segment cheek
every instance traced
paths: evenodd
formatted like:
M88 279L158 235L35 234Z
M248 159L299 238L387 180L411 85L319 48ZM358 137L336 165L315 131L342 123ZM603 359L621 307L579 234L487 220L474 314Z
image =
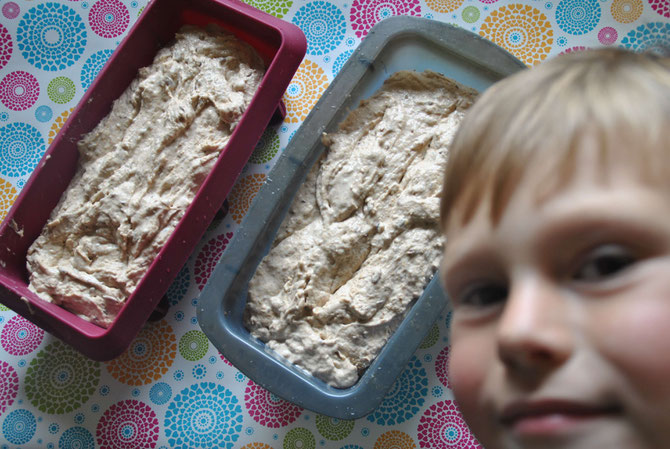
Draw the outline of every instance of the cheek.
M483 335L465 335L461 336L455 333L452 340L449 363L449 381L456 400L466 420L472 417L479 411L487 373L491 372L491 364L495 357L491 348L491 341Z

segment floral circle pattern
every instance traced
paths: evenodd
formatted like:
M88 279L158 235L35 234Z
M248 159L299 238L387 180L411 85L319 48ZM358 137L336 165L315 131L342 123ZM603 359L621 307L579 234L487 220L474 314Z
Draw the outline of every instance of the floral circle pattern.
M575 35L580 35L585 34L593 30L599 22L601 17L601 8L598 0L561 0L556 9L556 19L559 26L564 32Z
M599 42L604 45L610 45L616 42L618 38L618 33L614 28L610 27L604 27L599 31L598 36Z
M449 400L439 402L428 408L421 417L417 430L420 447L433 449L438 448L471 449L481 449L481 447L470 431L453 401Z
M19 379L15 370L6 362L0 360L0 416L4 413L6 409L12 405L18 393L19 385Z
M75 108L71 108L65 111L58 116L52 125L49 132L48 139L48 144L51 144L69 116Z
M32 359L25 375L25 395L35 408L45 413L54 414L68 413L78 408L89 399L94 392L100 380L100 363L92 360L82 355L60 341L55 341L37 353L36 357Z
M307 59L304 59L291 81L284 95L284 100L287 111L286 121L290 123L297 123L303 121L309 112L319 99L329 84L325 71L317 64Z
M243 416L241 407L236 396L229 390L222 386L211 382L202 382L186 388L176 395L166 411L164 423L165 433L171 447L225 448L230 449L237 440L242 429Z
M353 0L350 12L350 21L356 36L360 38L364 37L373 26L380 21L386 18L399 15L416 16L420 16L421 9L419 0Z
M0 342L4 350L11 355L22 356L31 353L39 346L43 339L44 335L44 331L20 315L16 315L7 322L0 335Z
M480 19L480 12L478 8L474 6L468 6L463 10L462 15L463 20L467 23L473 23Z
M200 290L202 290L219 260L221 255L227 246L233 235L232 231L227 233L221 234L209 241L202 249L198 255L194 265L194 274L195 280Z
M170 306L174 306L178 304L180 300L184 297L187 291L190 284L190 274L187 265L184 265L179 272L177 276L171 285L168 289L166 293Z
M124 400L109 407L103 414L98 423L96 430L96 438L100 449L119 449L154 448L158 439L159 431L159 423L156 413L146 404L137 400Z
M64 76L59 76L50 81L47 88L47 94L51 100L58 104L64 104L72 100L74 97L76 90L74 82L70 79Z
M302 427L298 427L287 432L283 442L283 449L315 449L316 445L316 441L314 436L311 431Z
M67 6L53 2L47 2L31 8L20 20L17 33L17 46L26 60L35 67L49 71L61 70L73 65L83 54L87 43L87 32L83 21L79 14Z
M302 30L307 40L307 54L314 55L321 55L329 52L337 47L344 39L346 28L346 20L343 14L337 6L325 1L317 0L301 7L296 13L292 21L297 26Z
M631 31L622 39L621 44L625 47L640 52L647 51L662 54L666 54L670 45L670 23L656 22L646 24L642 25Z
M124 33L129 24L130 15L126 6L118 0L98 0L91 8L89 15L89 23L93 31L98 35L105 38L110 38L117 37Z
M0 178L0 221L4 220L8 212L15 200L18 194L17 190L12 185L11 183Z
M649 3L652 9L664 17L670 18L670 2L667 0L650 0Z
M440 336L439 327L435 322L431 328L419 347L421 349L427 349L433 346L438 340Z
M333 63L333 76L336 76L351 56L353 53L355 51L350 49L345 51L337 57Z
M209 342L203 331L192 330L185 333L181 338L179 342L179 352L185 360L196 361L205 356L209 348Z
M40 89L37 79L32 74L22 71L14 71L5 76L0 83L0 100L4 106L11 110L18 111L26 110L34 105L39 95Z
M20 13L20 8L18 4L12 1L5 3L2 8L2 12L3 16L9 19L15 19Z
M299 406L282 399L259 386L250 380L247 384L244 395L244 400L246 408L250 416L258 423L266 427L273 428L278 428L286 426L294 422L304 410Z
M449 357L450 347L446 345L440 352L436 358L435 363L435 368L437 376L439 380L442 384L448 388L450 388L450 384L448 374Z
M6 416L3 422L2 427L3 435L8 442L17 445L25 444L31 440L36 432L37 424L35 416L29 411L24 409L19 409L13 411Z
M280 140L279 136L272 128L268 128L263 134L252 154L249 159L249 162L256 164L263 164L272 160L278 152L280 147Z
M44 153L46 149L43 139L38 130L31 125L19 122L17 123L12 123L0 128L0 173L5 176L18 177L30 174Z
M420 409L423 405L428 392L428 380L426 371L419 359L414 355L405 369L398 378L379 406L367 417L368 421L376 423L380 425L395 425L406 421L412 418Z
M327 439L337 441L346 438L350 434L354 427L355 423L353 420L346 420L334 418L322 415L317 415L316 420L316 425L317 429L322 436Z
M635 21L639 18L643 11L643 4L642 0L613 0L611 7L611 14L616 21L620 23L630 23Z
M459 8L462 4L464 0L426 0L427 6L434 11L441 13L446 13L454 11Z
M162 320L147 325L142 329L126 351L118 357L106 363L107 370L115 379L124 384L137 386L145 385L158 380L166 373L175 360L177 348L176 337L171 326L166 321Z
M83 427L79 426L75 426L65 430L59 439L58 448L61 449L95 449L95 440L90 431Z
M87 90L95 78L111 56L114 50L106 49L97 52L90 56L84 64L82 68L80 79L84 90Z
M12 39L7 29L0 23L0 70L7 64L11 57L13 50L12 43Z
M260 442L253 442L243 446L241 449L273 449L270 445Z
M392 430L382 434L375 442L374 449L416 449L416 444L409 435L401 431L396 430Z
M245 3L251 6L261 10L274 16L280 18L284 17L288 12L293 3L293 0L245 0Z
M229 196L230 206L229 212L232 218L236 223L240 224L244 215L246 214L253 200L266 180L267 175L262 173L257 173L245 176L242 180L237 182L231 191Z
M553 31L550 23L541 11L528 5L518 4L512 4L501 7L490 14L484 21L479 32L480 35L492 41L512 53L527 65L534 65L545 59L549 54L553 40Z
M47 122L51 119L53 115L53 111L52 110L49 106L43 105L36 108L35 113L35 118L40 122Z

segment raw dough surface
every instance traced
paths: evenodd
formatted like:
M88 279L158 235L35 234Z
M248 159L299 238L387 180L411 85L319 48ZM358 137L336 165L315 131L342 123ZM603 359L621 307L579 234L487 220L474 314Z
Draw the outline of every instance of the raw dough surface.
M333 134L324 136L326 155L313 168L298 193L268 255L263 259L250 283L245 321L252 334L289 361L336 387L345 388L354 384L377 355L415 300L419 297L438 266L442 250L442 238L438 230L440 193L449 144L458 125L477 93L435 73L402 71L391 76L377 93L354 110Z
M78 145L80 154L78 170L40 235L28 251L27 265L30 276L30 289L46 300L59 304L85 319L104 327L110 325L178 223L227 142L261 81L264 71L263 63L252 47L218 28L202 29L185 25L177 34L174 44L159 51L152 64L140 70L138 76L114 104L111 111L94 130L82 138Z

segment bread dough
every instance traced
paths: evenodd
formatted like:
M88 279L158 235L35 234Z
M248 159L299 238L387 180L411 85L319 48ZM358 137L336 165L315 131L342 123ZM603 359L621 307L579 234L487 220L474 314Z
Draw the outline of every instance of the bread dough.
M28 250L27 267L30 274L30 289L45 300L59 304L85 319L104 327L110 325L178 223L227 142L261 81L264 71L263 62L252 47L218 28L203 29L185 25L177 34L174 44L160 50L150 66L140 69L138 76L114 104L110 113L77 144L80 154L77 172L39 236Z
M440 196L448 146L465 111L477 93L433 72L401 71L391 76L374 96L362 102L344 121L337 132L323 137L327 153L311 170L293 202L268 255L263 259L250 283L245 321L252 334L281 356L335 387L346 388L356 383L362 371L372 362L436 271L442 252L442 238L438 229Z

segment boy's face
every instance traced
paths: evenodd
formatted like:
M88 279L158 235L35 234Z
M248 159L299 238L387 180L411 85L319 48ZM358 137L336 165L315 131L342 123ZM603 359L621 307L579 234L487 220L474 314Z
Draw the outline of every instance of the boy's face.
M442 270L445 286L454 304L450 361L450 382L465 419L485 449L510 448L609 448L670 448L670 202L667 195L620 173L608 187L594 181L593 170L583 168L566 189L538 204L535 193L542 180L526 180L521 183L496 227L488 220L488 205L482 205L473 220L461 228L454 219L447 227L448 238Z

